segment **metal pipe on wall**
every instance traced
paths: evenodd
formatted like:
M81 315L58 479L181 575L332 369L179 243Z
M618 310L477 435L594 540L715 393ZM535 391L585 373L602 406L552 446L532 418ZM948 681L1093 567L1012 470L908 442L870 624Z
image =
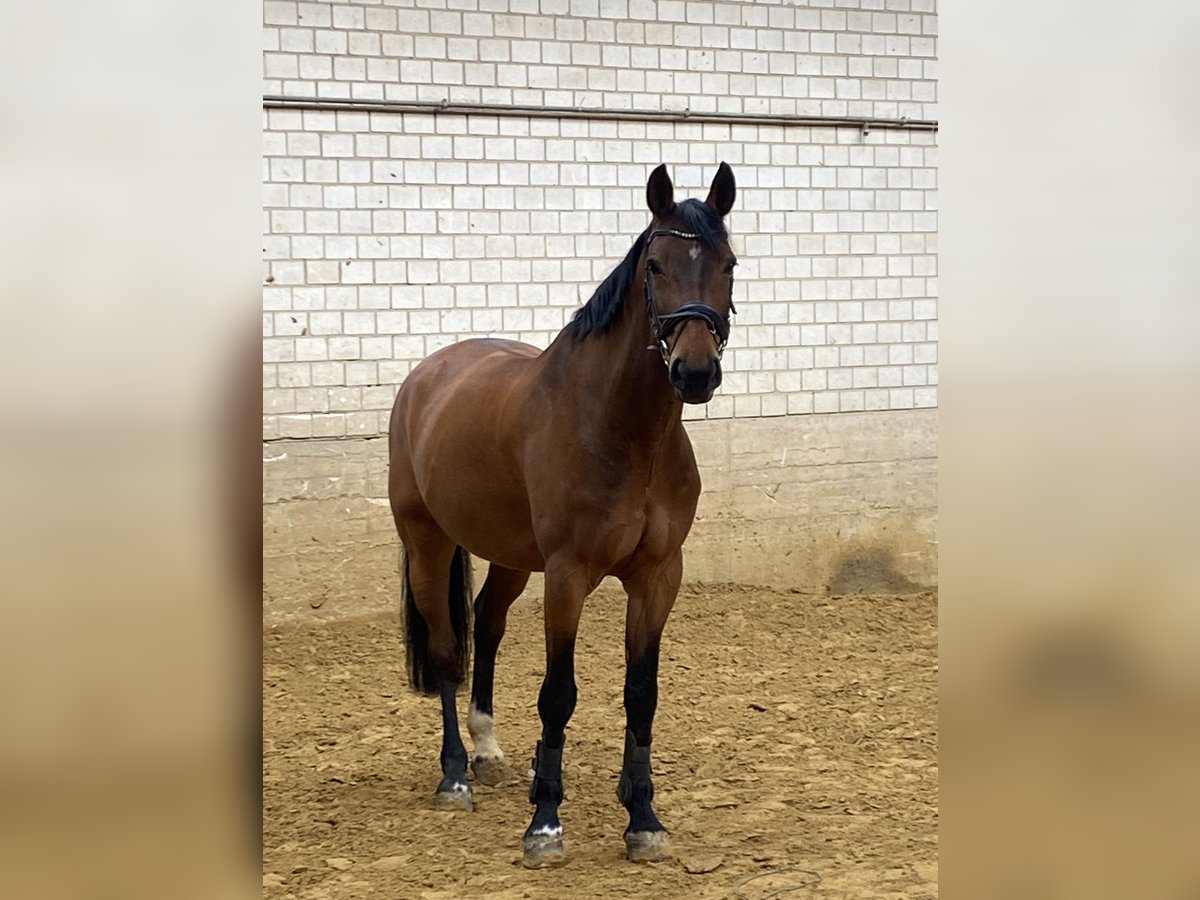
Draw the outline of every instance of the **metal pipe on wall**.
M641 121L686 122L740 125L770 125L816 127L851 127L859 129L865 134L872 130L905 130L938 131L938 121L901 118L702 112L683 110L629 110L509 104L493 104L441 101L409 101L363 100L265 95L262 100L264 109L288 109L332 111L506 116L510 117L594 119L612 121Z

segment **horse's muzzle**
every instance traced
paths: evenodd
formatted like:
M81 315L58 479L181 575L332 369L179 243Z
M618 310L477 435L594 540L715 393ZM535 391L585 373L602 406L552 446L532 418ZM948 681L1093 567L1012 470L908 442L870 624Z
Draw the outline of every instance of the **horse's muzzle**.
M722 380L720 361L712 358L705 366L694 368L685 365L682 360L676 359L671 363L669 371L671 383L677 395L684 403L699 404L707 403Z

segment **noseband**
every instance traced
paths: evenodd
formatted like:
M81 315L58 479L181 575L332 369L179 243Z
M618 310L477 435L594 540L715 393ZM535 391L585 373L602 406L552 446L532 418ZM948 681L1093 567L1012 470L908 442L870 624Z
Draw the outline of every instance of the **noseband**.
M664 362L669 365L669 354L668 339L673 331L690 319L703 319L717 342L717 356L721 357L730 333L730 321L708 305L698 301L688 301L671 313L660 316L657 311L653 290L652 276L648 264L645 270L644 289L651 326L655 342L646 349L659 349ZM699 240L700 235L667 229L657 229L650 232L646 242L644 253L648 253L651 242L658 236L666 236L689 240ZM730 313L737 313L730 296Z

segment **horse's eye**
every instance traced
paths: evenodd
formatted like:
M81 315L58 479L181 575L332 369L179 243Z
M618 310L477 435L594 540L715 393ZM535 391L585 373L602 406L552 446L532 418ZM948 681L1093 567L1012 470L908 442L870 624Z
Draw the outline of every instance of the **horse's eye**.
M647 270L653 275L661 275L662 271L657 262L653 260L647 260Z
M736 260L730 260L726 265L724 270L725 274L732 275L735 268L738 264Z

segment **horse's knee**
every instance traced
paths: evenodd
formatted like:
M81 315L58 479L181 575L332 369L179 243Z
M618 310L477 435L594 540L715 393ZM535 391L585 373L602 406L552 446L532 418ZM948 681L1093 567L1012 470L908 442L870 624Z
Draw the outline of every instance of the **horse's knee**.
M548 680L544 683L539 696L538 706L539 714L545 725L560 728L564 727L575 709L577 697L576 686L573 679L569 681L556 683Z
M555 731L563 729L574 711L577 699L577 688L574 677L573 657L566 655L552 659L539 694L538 706L539 714L545 727Z
M624 689L624 704L630 722L642 738L647 739L640 733L644 728L647 732L656 710L658 697L659 642L655 641L644 649L640 656L630 661L627 671Z

